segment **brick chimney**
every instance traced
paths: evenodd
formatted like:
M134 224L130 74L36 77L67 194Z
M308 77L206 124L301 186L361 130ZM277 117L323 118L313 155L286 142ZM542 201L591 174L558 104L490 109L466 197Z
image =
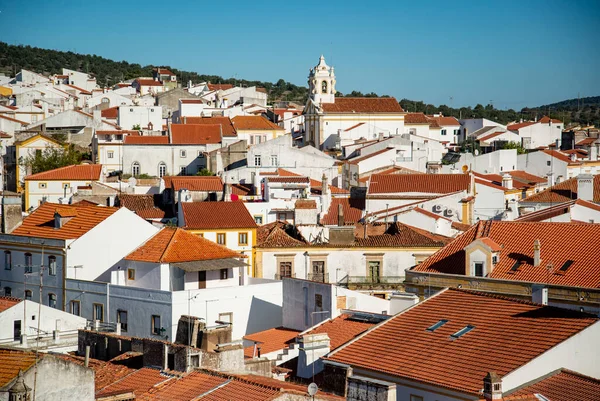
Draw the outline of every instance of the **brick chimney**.
M536 267L540 265L541 263L541 244L539 240L537 238L534 242L534 266Z
M483 381L484 385L484 390L483 394L486 401L498 400L502 400L502 382L500 377L494 372L488 372L488 374L484 377Z

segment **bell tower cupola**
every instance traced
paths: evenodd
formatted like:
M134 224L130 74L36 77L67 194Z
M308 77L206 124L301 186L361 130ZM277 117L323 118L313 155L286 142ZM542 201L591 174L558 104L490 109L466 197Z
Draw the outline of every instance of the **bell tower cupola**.
M320 56L319 63L315 67L311 68L308 79L310 97L316 104L327 103L334 103L336 91L335 87L336 81L333 67L329 67L326 63L323 55Z

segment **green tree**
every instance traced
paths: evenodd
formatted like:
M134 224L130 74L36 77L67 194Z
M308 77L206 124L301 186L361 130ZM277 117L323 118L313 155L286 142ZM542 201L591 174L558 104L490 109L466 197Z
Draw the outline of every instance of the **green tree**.
M141 128L139 124L135 124L134 126L133 124L132 130L134 130L139 131Z
M517 154L522 154L526 153L526 151L524 147L523 147L521 143L513 141L512 141L504 144L500 149L515 149L517 150Z
M202 169L195 174L198 176L214 176L215 174L209 170L205 168Z
M82 154L75 150L72 146L66 149L60 148L47 148L44 150L28 156L24 161L25 166L34 174L66 166L79 164L82 159Z

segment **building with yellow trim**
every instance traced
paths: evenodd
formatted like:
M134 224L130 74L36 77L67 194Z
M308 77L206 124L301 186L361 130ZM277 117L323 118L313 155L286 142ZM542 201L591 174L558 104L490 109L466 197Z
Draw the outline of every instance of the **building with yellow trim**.
M57 141L41 134L37 134L23 141L17 142L15 144L15 158L16 162L15 177L15 184L17 192L22 192L25 187L25 177L31 174L31 169L25 164L28 157L35 156L38 152L43 153L46 149L51 148L59 149L64 148L64 145Z
M285 135L285 130L281 127L262 116L237 116L231 119L236 132L238 140L246 140L248 145L252 145L259 144L278 137Z

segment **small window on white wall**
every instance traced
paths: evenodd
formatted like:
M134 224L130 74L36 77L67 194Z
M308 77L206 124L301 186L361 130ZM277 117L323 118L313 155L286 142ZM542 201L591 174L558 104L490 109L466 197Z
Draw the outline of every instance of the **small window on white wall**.
M185 158L187 157L187 153L186 150L180 150L180 156L181 158Z
M134 162L132 165L132 175L134 176L138 176L140 173L140 164L138 162Z

